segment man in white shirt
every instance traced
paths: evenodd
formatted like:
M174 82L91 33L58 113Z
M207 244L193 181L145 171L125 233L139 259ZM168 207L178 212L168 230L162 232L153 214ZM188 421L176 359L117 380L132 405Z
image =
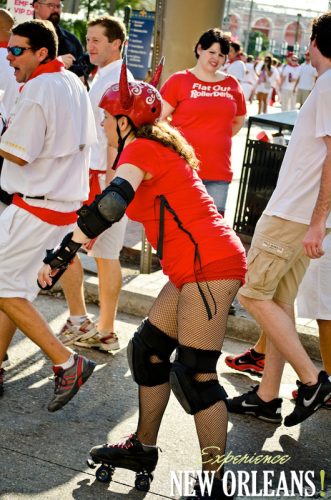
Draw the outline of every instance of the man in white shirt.
M1 183L7 192L14 195L12 204L3 211L0 218L0 363L3 359L17 327L38 345L52 361L55 378L55 392L48 406L48 411L56 411L69 401L93 372L95 363L75 353L63 345L54 335L46 322L32 304L38 292L36 277L40 262L44 257L46 249L57 245L72 227L77 218L76 211L87 196L88 190L88 171L89 147L96 139L92 111L86 90L79 78L64 69L64 64L56 58L58 41L53 25L47 21L33 20L14 26L8 44L8 57L16 79L21 85L19 97L11 112L7 130L1 137L0 154L4 159Z
M241 48L240 44L236 42L230 42L230 47L228 57L228 62L224 68L227 73L235 77L241 83L244 79L246 70L245 63L242 61L240 56Z
M0 8L0 90L4 91L1 101L5 113L8 117L10 110L14 104L18 94L18 90L19 86L14 76L14 72L7 59L7 46L10 35L10 30L14 24L14 20L9 11Z
M289 52L287 56L287 64L283 68L281 72L280 81L280 86L279 86L281 101L281 111L287 111L295 109L295 104L296 104L294 87L297 80L299 76L300 67L298 63L298 58L293 52Z
M85 339L85 330L81 328L79 321L86 321L86 311L81 294L83 273L79 259L75 259L74 263L65 274L62 279L62 284L69 306L70 316L61 332L60 339L66 345L75 344L84 347L96 347L105 352L120 348L115 329L115 321L119 296L122 284L122 276L119 255L123 245L127 219L126 215L121 221L103 233L94 243L92 248L88 249L88 255L95 258L97 266L99 281L99 292L100 314L97 326L91 330L94 334ZM122 63L121 54L126 37L126 30L124 24L117 17L103 16L88 23L87 38L87 48L91 63L96 65L98 69L91 86L89 94L92 105L97 132L98 142L92 147L90 165L90 202L100 193L112 179L114 172L112 168L116 155L116 150L108 146L106 137L101 124L103 120L103 113L98 105L105 91L113 84L118 82Z
M331 58L331 12L314 19L309 50L312 62L318 73L318 79L311 93L301 109L282 164L276 188L262 216L257 224L248 258L248 270L245 284L239 292L241 302L258 322L267 336L266 360L261 384L247 393L229 400L229 410L238 413L251 414L258 418L277 424L282 422L281 409L282 400L278 398L280 384L285 359L291 364L299 377L298 395L293 412L284 419L285 426L293 426L307 419L331 397L331 377L324 371L319 371L308 356L299 339L295 328L294 313L294 303L300 283L311 259L320 258L324 252L322 246L325 235L331 228Z
M307 98L311 91L316 81L317 73L316 69L311 64L309 51L306 51L305 56L305 62L300 65L299 76L295 84L294 89L296 93L296 101L299 105L301 109L301 107Z

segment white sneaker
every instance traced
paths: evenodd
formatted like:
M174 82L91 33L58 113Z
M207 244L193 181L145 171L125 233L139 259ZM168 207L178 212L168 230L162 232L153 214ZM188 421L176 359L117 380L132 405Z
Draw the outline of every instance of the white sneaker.
M116 334L112 332L108 334L103 336L98 332L90 338L85 339L81 338L74 342L76 346L88 348L96 348L102 351L109 351L116 350L120 349L119 340Z
M76 340L81 339L87 339L94 336L97 331L95 323L88 318L86 318L82 324L78 325L74 325L70 319L68 318L65 324L62 328L58 336L59 339L64 345L69 346L74 344Z

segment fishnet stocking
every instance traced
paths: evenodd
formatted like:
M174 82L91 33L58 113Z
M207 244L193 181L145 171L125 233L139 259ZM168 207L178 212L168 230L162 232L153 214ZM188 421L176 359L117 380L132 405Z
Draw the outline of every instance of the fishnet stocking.
M240 286L240 282L235 280L220 280L207 282L217 305L217 313L208 321L206 311L195 283L185 284L181 290L178 307L178 338L179 344L200 349L221 351L225 335L229 308ZM222 471L218 471L217 456L224 454L226 443L228 415L224 401L219 401L212 406L195 414L194 418L202 454L203 470L216 471L216 477L220 477ZM217 378L217 375L199 374L195 377L199 381L205 381ZM207 298L208 294L206 284L200 283Z
M229 308L241 284L238 280L219 280L207 282L217 305L216 314L208 321L207 313L198 290L196 283L185 284L179 292L170 282L165 286L154 304L149 316L150 322L173 338L178 337L179 344L199 349L210 350L221 350L226 330L226 326ZM224 454L226 442L227 426L227 408L222 400L212 406L199 412L194 416L200 447L203 453L203 470L216 471L219 466L216 462L216 456ZM155 444L161 421L170 396L170 387L168 383L154 387L139 387L139 408L138 439L145 444ZM216 375L202 374L197 374L196 378L199 382L218 378ZM205 282L200 284L213 312L213 305ZM156 356L152 361L159 362ZM221 475L218 470L216 476ZM203 450L209 448L208 452Z
M142 443L150 445L155 445L162 418L170 397L170 386L168 382L154 387L139 386L139 418L137 430L137 437ZM179 291L172 283L168 282L161 291L153 305L149 314L149 321L171 337L177 339L177 308ZM156 363L161 361L157 356L153 356L150 361Z

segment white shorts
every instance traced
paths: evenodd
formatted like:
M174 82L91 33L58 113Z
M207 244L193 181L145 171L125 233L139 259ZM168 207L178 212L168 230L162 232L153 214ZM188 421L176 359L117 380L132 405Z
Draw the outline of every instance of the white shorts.
M123 246L126 228L128 219L125 214L124 217L118 222L117 222L107 230L98 237L91 250L89 250L87 255L92 257L99 258L117 260L119 259L120 252Z
M324 238L323 246L325 253L320 259L311 259L309 266L299 288L297 299L298 316L304 318L331 320L331 232Z
M125 214L122 219L107 230L98 237L91 250L88 251L87 255L92 257L99 258L115 260L119 259L120 252L123 246L126 228L128 219ZM101 189L102 190L106 188L105 177L106 177L103 173L98 176Z
M39 291L37 283L37 273L41 266L46 253L46 249L51 249L58 245L65 235L72 230L74 224L63 226L55 226L42 221L28 212L14 205L10 205L2 213L0 217L0 297L18 297L33 301L36 297Z
M7 208L8 205L7 205L0 201L0 215L1 215L3 211Z

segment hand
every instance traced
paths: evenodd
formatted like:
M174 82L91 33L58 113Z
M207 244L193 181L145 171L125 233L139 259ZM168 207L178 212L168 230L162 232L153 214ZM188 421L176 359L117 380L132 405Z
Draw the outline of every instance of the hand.
M323 240L325 236L325 227L317 226L310 226L303 240L304 250L305 255L312 259L320 258L325 253L322 247Z
M52 279L58 271L56 269L52 270L49 264L44 264L38 272L38 281L40 285L41 288L45 288L47 285L50 286L52 285Z
M66 69L68 69L72 66L76 59L75 58L72 54L69 53L67 54L59 56L61 57Z

